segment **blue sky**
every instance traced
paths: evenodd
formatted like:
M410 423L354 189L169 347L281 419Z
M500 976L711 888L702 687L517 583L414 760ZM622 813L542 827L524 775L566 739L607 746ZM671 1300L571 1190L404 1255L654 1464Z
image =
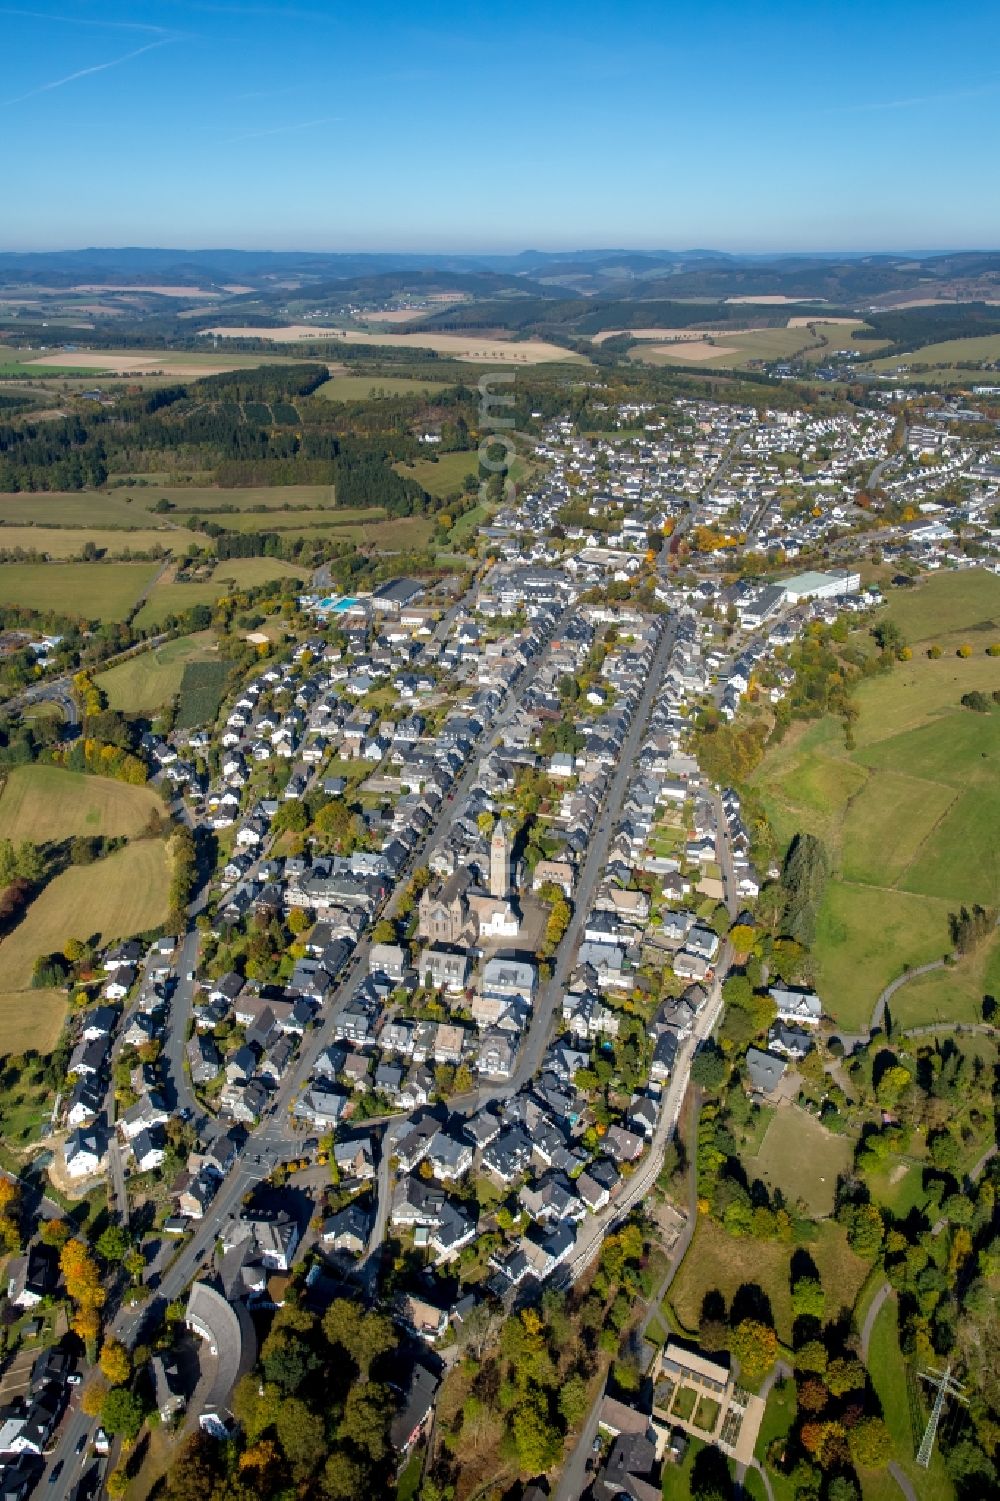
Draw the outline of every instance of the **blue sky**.
M0 249L133 244L208 247L475 251L614 246L745 250L986 248L1000 244L1000 4L987 0L956 6L897 0L782 3L778 0L488 4L249 0L165 0L3 4L0 0L0 136L6 147L0 215Z

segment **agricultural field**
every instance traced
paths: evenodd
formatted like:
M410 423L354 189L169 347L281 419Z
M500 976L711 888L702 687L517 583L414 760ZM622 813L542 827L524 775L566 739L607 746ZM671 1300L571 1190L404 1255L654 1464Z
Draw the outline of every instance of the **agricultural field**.
M0 494L0 515L5 527L39 525L44 527L95 528L105 529L152 526L145 509L159 497L154 493L139 491L132 501L127 490L108 491L52 492L22 492Z
M255 354L166 350L137 350L119 351L79 349L37 352L20 350L11 364L13 374L25 376L86 376L92 380L99 376L123 377L167 376L174 378L193 378L275 363L277 358L269 351ZM0 377L6 372L4 366L0 365Z
M428 517L412 516L400 518L391 518L369 523L349 521L344 524L306 527L296 531L296 535L311 538L316 537L370 547L386 553L425 548L428 544L434 529L434 521ZM351 512L345 511L344 516L350 516Z
M251 486L236 488L213 486L178 485L149 478L144 486L122 486L122 493L132 496L134 506L151 509L161 498L169 500L176 508L176 518L183 524L190 513L213 513L231 507L237 511L272 511L333 508L336 502L333 485L307 484L279 486ZM236 517L232 517L228 524L235 524Z
M43 611L52 610L86 619L120 621L128 616L140 596L156 576L159 565L152 562L72 563L31 564L15 563L0 564L0 604L25 606Z
M40 1049L44 1042L54 1042L65 1011L64 995L30 988L32 967L38 955L60 950L69 938L99 936L104 943L158 926L167 915L171 863L163 840L150 839L131 843L101 862L99 876L93 867L72 866L50 883L31 906L21 923L0 943L0 1053L21 1052L27 1045ZM42 1018L55 1030L43 1038ZM25 1018L31 1016L31 1027L26 1029Z
M276 328L221 326L205 331L213 335L264 340L283 345L306 341L335 341L378 348L395 347L430 350L464 361L492 364L532 364L552 362L587 363L583 357L540 339L511 340L494 335L427 332L408 334L395 332L378 334L352 329L305 324L294 324Z
M419 459L412 464L400 463L394 466L401 476L415 480L429 493L441 499L464 488L464 480L469 474L478 477L479 463L477 451L466 451L443 453L435 459Z
M216 638L210 630L167 641L151 650L139 653L96 677L97 684L107 695L110 708L130 713L152 713L166 705L179 691L188 666L194 663L213 662L217 660Z
M815 833L826 842L834 869L820 914L815 952L820 992L836 1023L851 1032L865 1029L879 992L906 969L939 959L949 947L948 915L962 903L1000 904L1000 862L994 833L1000 814L997 767L1000 756L1000 708L981 715L959 706L963 692L1000 690L1000 659L986 656L986 647L1000 638L1000 579L977 570L935 576L913 588L893 592L887 611L912 647L912 660L896 664L889 675L865 681L856 692L855 750L846 751L841 725L831 718L795 729L766 755L753 780L780 846L800 830ZM938 1018L938 1009L949 997L966 1021L973 1006L971 965L949 975L913 983L913 1016ZM968 639L973 657L957 658L957 647ZM927 658L930 644L941 645L940 658ZM910 986L899 997L905 1009Z
M167 576L158 582L136 617L136 624L141 627L160 624L170 613L180 613L198 604L212 605L228 593L230 581L236 590L251 588L277 578L291 577L300 583L306 579L306 571L279 559L252 558L228 560L218 563L210 580L195 582L178 582Z
M850 1167L853 1155L851 1145L846 1139L830 1132L813 1117L794 1104L785 1103L775 1111L756 1155L742 1158L749 1177L760 1177L773 1188L779 1188L789 1203L794 1205L801 1201L810 1218L827 1218L833 1211L838 1176Z
M834 352L856 352L860 356L872 357L885 342L877 338L869 328L870 337L854 337L855 332L868 327L859 320L855 322L838 320L832 321L815 320L810 322L807 332L815 332L816 338L822 338L825 342L820 348L803 350L801 358L811 363L824 363ZM792 319L789 324L789 328L801 326L798 319Z
M213 723L217 717L224 695L230 667L227 661L217 658L189 661L185 667L179 687L179 701L176 722L178 728L190 728Z
M25 992L0 992L0 1057L20 1055L32 1049L44 1056L54 1049L61 1033L67 1010L65 993L58 990L32 990ZM7 1122L4 1116L4 1135L7 1139Z
M0 549L7 551L18 549L46 554L56 562L80 557L86 544L93 544L100 554L112 557L127 551L134 553L149 553L157 549L169 552L185 553L193 541L206 545L208 538L176 526L130 530L115 530L2 524L0 528Z
M27 838L38 844L70 838L77 835L134 836L144 828L153 812L162 813L162 801L152 788L131 785L112 779L70 771L60 767L35 764L13 768L7 775L0 793L0 837L18 842Z
M204 516L204 522L218 524L227 530L241 532L275 531L294 536L301 535L305 530L336 529L342 524L349 525L354 521L354 514L350 509L338 510L332 506L328 509L310 510L286 509L270 509L265 512L244 509L234 513L222 512L211 513ZM361 517L370 513L372 521L384 519L385 512L380 508L366 508Z
M809 328L778 328L758 329L732 333L727 330L708 331L701 339L645 345L631 353L632 360L659 365L679 364L710 367L745 368L755 362L792 358L815 341Z
M383 395L387 397L406 396L432 396L448 388L446 382L394 376L369 376L337 374L312 394L327 400L346 402L369 399L373 396Z
M776 1241L761 1242L750 1238L734 1238L708 1216L700 1215L695 1235L671 1288L670 1301L682 1326L693 1333L698 1328L703 1299L710 1290L721 1291L728 1305L742 1284L756 1284L765 1289L771 1301L778 1338L784 1343L790 1343L793 1318L789 1280L791 1247ZM832 1221L819 1226L816 1238L805 1246L815 1263L827 1294L828 1313L833 1318L841 1308L852 1308L869 1269L867 1265L850 1250L844 1229Z
M892 372L901 366L919 366L928 367L953 365L959 362L968 363L992 362L1000 358L1000 333L958 338L925 345L917 350L872 360L865 367L872 370ZM973 372L956 372L961 379L969 380Z

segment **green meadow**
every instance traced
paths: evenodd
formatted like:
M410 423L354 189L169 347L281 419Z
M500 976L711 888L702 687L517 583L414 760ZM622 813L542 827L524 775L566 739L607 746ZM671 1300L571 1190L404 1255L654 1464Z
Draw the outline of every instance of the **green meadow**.
M834 871L820 913L815 951L818 984L827 1010L846 1031L864 1029L881 990L906 970L941 958L950 947L948 916L963 903L1000 904L1000 705L980 714L960 706L963 692L1000 690L1000 659L988 656L985 648L1000 637L1000 578L978 571L937 575L891 596L888 613L901 629L914 654L887 675L863 682L856 694L855 749L847 751L840 722L830 718L795 728L768 753L752 779L780 844L785 845L797 831L811 831L826 841ZM943 1019L974 1020L986 988L986 975L964 961L960 966L906 985L895 1000L892 1012L903 1025ZM957 647L969 642L973 656L958 658ZM930 645L941 646L940 658L927 657Z

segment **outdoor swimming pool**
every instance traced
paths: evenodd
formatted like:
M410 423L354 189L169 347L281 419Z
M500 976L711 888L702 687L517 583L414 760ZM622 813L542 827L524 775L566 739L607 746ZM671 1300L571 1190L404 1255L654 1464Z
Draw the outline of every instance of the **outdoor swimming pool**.
M342 613L348 610L357 603L356 597L346 597L338 599L333 596L329 596L319 601L319 608L335 613Z

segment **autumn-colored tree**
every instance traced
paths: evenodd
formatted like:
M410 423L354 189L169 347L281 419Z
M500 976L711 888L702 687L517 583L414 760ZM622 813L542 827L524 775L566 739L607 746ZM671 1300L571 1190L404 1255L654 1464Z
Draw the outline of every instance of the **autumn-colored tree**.
M108 1338L101 1349L99 1364L101 1371L111 1386L121 1386L127 1382L131 1374L131 1361L128 1351L120 1342L113 1338Z
M731 928L728 935L734 951L739 957L744 957L750 953L757 938L756 929L749 924L738 923Z
M876 1416L864 1419L851 1429L848 1438L851 1457L858 1468L871 1470L883 1467L888 1460L892 1447L889 1432L884 1421Z
M7 1252L16 1252L20 1246L20 1233L17 1220L19 1201L19 1188L17 1182L0 1173L0 1247Z
M234 1389L232 1402L233 1412L250 1443L255 1443L274 1420L274 1414L281 1397L278 1387L273 1383L262 1383L255 1377L245 1376Z
M68 1295L77 1307L70 1325L86 1346L88 1358L92 1359L100 1329L99 1311L106 1299L106 1291L101 1284L98 1266L82 1241L70 1239L65 1242L60 1253L60 1266Z
M821 1376L825 1374L828 1362L828 1353L825 1345L819 1340L811 1340L802 1345L795 1353L795 1365L798 1370L811 1372Z
M777 1338L774 1329L757 1320L745 1319L732 1332L730 1347L732 1355L739 1361L741 1381L748 1387L757 1386L771 1367L777 1355Z
M90 1417L97 1417L100 1413L108 1388L107 1383L103 1377L96 1374L89 1379L82 1392L81 1403L82 1410Z
M125 1496L128 1490L129 1482L127 1471L123 1466L119 1466L108 1474L104 1482L106 1491L109 1497L116 1498Z
M260 1439L242 1452L239 1461L240 1472L251 1472L256 1486L264 1494L270 1491L272 1482L281 1460L279 1448L272 1439Z
M57 1218L50 1220L43 1220L39 1230L39 1238L44 1244L54 1247L60 1247L66 1242L70 1235L70 1229L64 1220Z
M844 1358L838 1358L828 1364L825 1380L829 1390L836 1396L841 1396L852 1390L864 1390L867 1380L867 1374L864 1366L860 1361Z
M864 1259L873 1260L879 1254L884 1234L884 1223L878 1208L873 1204L862 1204L854 1210L848 1232L849 1243L856 1254Z
M798 1406L801 1411L816 1413L821 1412L826 1405L830 1394L823 1382L815 1378L810 1378L799 1383L797 1387L797 1398Z

